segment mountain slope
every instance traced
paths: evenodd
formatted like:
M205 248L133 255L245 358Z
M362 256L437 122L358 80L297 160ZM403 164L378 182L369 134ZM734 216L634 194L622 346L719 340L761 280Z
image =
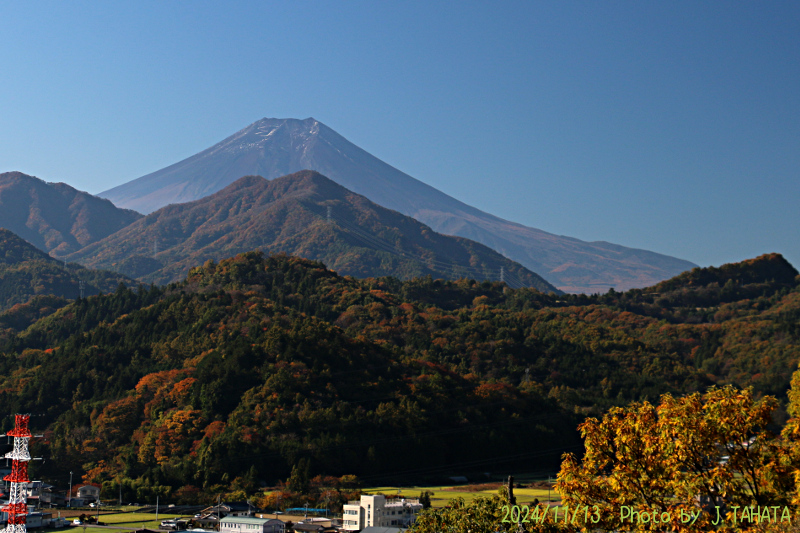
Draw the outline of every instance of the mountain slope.
M85 283L84 292L86 296L114 290L120 282L132 283L133 280L111 272L93 271L74 264L69 264L65 266L63 262L52 258L9 230L0 228L0 312L19 304L25 304L36 296L53 295L64 300L77 298L80 293L80 281ZM48 306L53 307L53 299L41 300ZM3 323L0 319L0 330Z
M735 263L724 264L720 267L695 268L671 279L659 283L653 289L658 292L672 291L684 288L694 288L715 284L722 287L728 284L743 285L771 283L795 284L798 271L781 255L776 253L762 255L756 258Z
M690 262L656 253L602 242L585 242L573 238L555 235L496 217L465 204L411 177L369 154L323 124L311 118L305 120L265 118L247 127L208 149L175 164L104 192L100 196L111 200L117 205L148 213L168 204L196 200L221 189L244 175L260 175L270 179L305 169L316 170L350 190L363 195L376 203L420 220L438 232L465 237L482 243L538 273L563 290L575 292L603 292L611 287L622 290L652 285L696 266Z
M743 278L740 288L749 293L757 285L761 293L726 303L711 297L701 315L679 282L669 303L657 303L653 288L594 296L545 294L530 290L507 291L502 284L459 281L342 278L312 260L250 253L193 268L183 283L133 292L122 288L111 294L79 300L6 340L0 339L0 399L7 411L42 413L34 422L49 435L42 454L53 459L36 471L63 481L71 470L88 482L112 481L129 499L171 488L188 487L209 495L249 484L248 497L259 481L285 480L300 461L310 461L310 474L356 474L374 482L388 477L411 484L430 475L443 476L546 469L557 463L564 451L583 450L573 431L580 419L632 401L654 400L667 391L676 396L728 383L784 398L800 356L800 279L772 281L770 255L752 261L756 275ZM665 318L627 308L632 304L653 305L645 310L670 312Z
M108 267L117 263L122 271L144 280L161 283L181 280L191 268L209 259L218 260L256 248L271 253L282 252L321 261L340 274L361 277L393 276L404 279L428 275L447 278L505 279L512 286L531 286L546 292L557 290L537 275L481 244L466 239L438 234L416 220L380 206L313 171L303 171L269 181L257 176L242 178L220 191L197 201L164 207L118 232L71 255L70 259L95 267Z
M63 183L48 183L34 177L18 172L0 173L0 226L10 230L40 249L58 256L65 255L103 238L128 225L142 216L136 212L115 207L111 202L77 190Z

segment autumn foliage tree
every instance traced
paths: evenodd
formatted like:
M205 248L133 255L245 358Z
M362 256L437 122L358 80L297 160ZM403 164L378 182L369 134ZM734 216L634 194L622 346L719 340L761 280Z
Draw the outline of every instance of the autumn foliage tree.
M715 529L716 506L725 520L723 527L733 527L730 512L736 506L785 506L790 503L793 486L792 467L787 444L767 429L777 402L771 396L756 401L751 390L740 390L729 386L677 398L666 394L657 406L644 402L610 410L600 419L590 418L578 427L585 441L586 453L581 461L573 454L566 454L555 488L562 494L563 503L574 508L579 505L599 508L602 520L596 527L611 530L662 530L665 524L634 520L622 521L623 512L657 513L672 519L670 529L674 531L699 531ZM679 516L698 516L697 520L682 522Z

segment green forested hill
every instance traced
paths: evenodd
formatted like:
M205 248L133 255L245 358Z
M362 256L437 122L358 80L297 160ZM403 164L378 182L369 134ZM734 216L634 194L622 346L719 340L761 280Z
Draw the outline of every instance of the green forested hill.
M133 283L131 279L111 272L90 270L75 264L67 264L52 258L7 229L0 228L0 313L17 304L24 304L36 296L55 295L64 301L80 297L80 280L85 281L85 296L113 291L120 282ZM0 332L8 321L0 314ZM55 302L49 299L44 306L51 307Z
M544 294L533 290L509 290L498 282L343 278L310 260L248 253L193 269L185 281L160 288L126 290L76 301L2 342L0 400L9 412L34 412L49 438L36 452L54 459L39 468L43 478L79 471L86 481L121 483L126 494L139 499L176 490L214 492L287 478L295 464L308 464L311 474L356 474L368 480L395 479L417 480L438 475L540 470L555 464L561 453L577 445L575 426L582 417L631 400L654 399L664 392L688 392L727 382L783 397L800 357L800 288L795 274L769 278L729 276L731 284L712 278L653 289L597 296ZM724 268L771 272L775 255Z
M56 262L50 256L30 244L26 241L7 229L0 227L0 265L5 266L10 266L19 264L28 261Z

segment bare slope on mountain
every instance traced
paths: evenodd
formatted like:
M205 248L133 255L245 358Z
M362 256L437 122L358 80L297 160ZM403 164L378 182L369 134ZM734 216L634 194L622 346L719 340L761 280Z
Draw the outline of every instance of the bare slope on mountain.
M68 300L77 298L80 293L80 281L86 282L84 291L86 296L114 290L120 282L133 283L131 279L109 272L89 270L75 264L64 265L63 262L52 258L9 230L0 228L0 312L19 304L25 304L34 298L49 295L57 296L57 300L50 299L40 300L41 305L53 307L54 301L61 299L64 306ZM3 330L4 320L0 314L0 334ZM39 311L41 306L34 305Z
M50 183L19 172L0 173L0 226L10 230L40 249L59 257L75 251L86 245L99 240L128 225L142 216L134 211L118 208L109 201L75 189L63 183Z
M557 290L539 276L481 244L463 238L441 235L414 219L375 204L364 197L351 192L316 172L303 171L269 181L257 176L243 177L217 193L194 202L170 205L151 214L104 240L85 248L69 257L94 267L120 266L121 271L144 280L162 283L180 280L192 268L210 259L219 260L241 252L258 249L268 253L282 252L321 261L340 274L361 277L393 276L404 279L428 275L439 278L454 279L463 277L497 280L502 275L511 286L531 286L544 291ZM328 221L328 207L332 215Z
M311 118L305 120L264 118L219 143L183 161L104 192L99 196L110 199L117 205L148 213L168 204L196 200L219 190L244 175L260 175L270 179L305 169L315 170L350 190L365 196L376 203L420 220L438 232L465 237L482 243L538 273L563 290L578 292L601 292L613 287L619 290L652 285L696 266L690 262L649 251L629 248L605 242L586 242L528 227L496 217L465 204L375 158L323 124Z

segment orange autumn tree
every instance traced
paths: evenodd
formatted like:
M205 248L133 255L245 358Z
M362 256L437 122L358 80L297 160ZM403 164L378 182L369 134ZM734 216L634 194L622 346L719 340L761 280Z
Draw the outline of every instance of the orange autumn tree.
M792 462L796 467L794 470L795 489L792 495L792 504L797 507L800 507L800 370L796 370L792 376L791 387L788 393L789 403L787 411L791 417L782 431L782 435L788 447Z
M587 450L582 460L568 453L562 464L556 488L562 495L564 504L574 509L580 506L596 507L602 520L595 527L610 530L662 530L683 531L724 530L735 526L731 513L735 506L785 506L790 504L793 490L793 475L788 445L766 429L777 403L771 396L756 401L751 390L741 390L729 386L677 398L664 394L658 407L645 402L611 410L600 420L592 417L579 426ZM724 521L714 527L717 505ZM672 519L669 524L654 522L652 516ZM738 527L758 523L755 517L745 525L739 520ZM770 515L772 521L780 521L781 514L779 510L777 516ZM644 512L651 518L644 524Z

